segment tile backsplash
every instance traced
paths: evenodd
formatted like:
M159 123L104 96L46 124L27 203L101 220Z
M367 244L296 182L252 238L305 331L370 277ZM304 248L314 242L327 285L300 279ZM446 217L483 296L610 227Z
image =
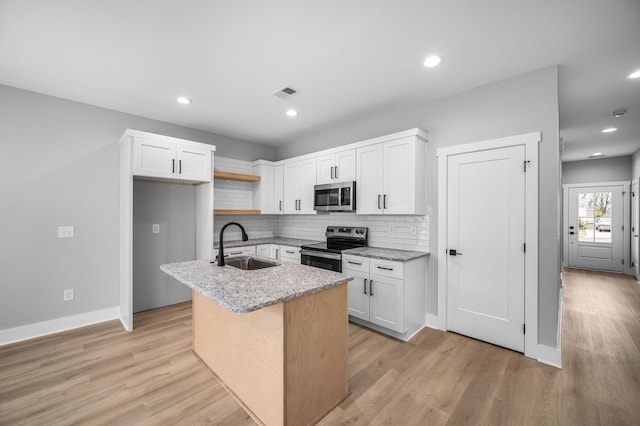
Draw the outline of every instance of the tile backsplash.
M429 251L429 216L356 215L352 213L330 213L313 215L263 215L251 216L239 215L215 216L215 238L217 242L221 227L228 222L237 222L243 225L251 239L257 238L280 237L297 238L324 241L326 227L330 225L349 226L365 226L369 228L369 246L419 251ZM231 241L241 239L241 234L237 227L230 227L225 232L225 240Z

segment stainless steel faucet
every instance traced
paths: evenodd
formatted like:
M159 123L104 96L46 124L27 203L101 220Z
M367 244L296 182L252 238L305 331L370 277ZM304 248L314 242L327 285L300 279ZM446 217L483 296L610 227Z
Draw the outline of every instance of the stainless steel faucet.
M223 234L226 228L231 225L237 225L241 229L242 233L242 241L247 241L248 239L247 233L242 225L236 222L229 222L222 227L220 231L219 242L219 253L217 257L217 262L218 266L225 266L224 254L223 241Z

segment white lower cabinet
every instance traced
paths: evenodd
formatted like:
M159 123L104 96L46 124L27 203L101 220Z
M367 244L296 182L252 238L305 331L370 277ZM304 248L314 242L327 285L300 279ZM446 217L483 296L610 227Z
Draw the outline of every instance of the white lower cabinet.
M288 262L300 264L301 260L300 247L281 245L279 254L280 256L280 260Z
M356 322L401 339L408 340L424 326L425 313L424 308L424 294L426 271L426 258L424 257L405 262L391 261L344 254L342 267L344 274L355 278L349 282L348 297L348 311L351 318L361 320Z
M275 259L279 259L280 246L275 244L261 244L256 246L256 253L258 256Z
M256 255L256 245L251 246L247 246L227 248L224 249L224 257L226 258L230 256L245 255ZM219 249L214 249L214 256L216 259L219 253Z

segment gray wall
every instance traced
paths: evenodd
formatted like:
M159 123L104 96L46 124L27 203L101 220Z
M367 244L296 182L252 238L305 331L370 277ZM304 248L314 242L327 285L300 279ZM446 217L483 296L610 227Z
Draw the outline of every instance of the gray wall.
M634 179L640 177L640 149L638 149L632 156L632 178Z
M432 212L437 212L437 167L436 148L537 131L541 131L543 136L539 149L540 156L539 223L539 343L556 348L557 340L559 286L559 276L561 268L560 247L560 175L558 102L557 87L557 67L550 67L443 99L393 110L363 119L339 123L330 130L310 134L279 150L280 159L336 146L415 127L419 127L428 132L427 157L426 165L428 178L427 202ZM437 313L437 258L440 251L437 239L438 217L434 214L431 218L431 255L429 259L427 298L429 312Z
M0 166L4 176L0 181L0 221L5 228L0 239L0 329L8 328L111 307L119 306L119 158L118 139L127 127L217 145L217 154L238 159L277 159L277 149L157 121L0 85ZM75 239L57 239L58 225L75 225ZM63 289L75 288L75 301L62 302Z
M564 162L562 165L562 184L568 184L591 183L603 182L626 181L630 180L632 176L632 156L624 156L622 157L617 157L578 161Z
M162 264L196 259L195 211L196 207L196 191L194 186L186 185L134 181L133 192L133 313L191 300L191 289L165 274L158 268ZM159 224L159 233L153 233L153 224Z

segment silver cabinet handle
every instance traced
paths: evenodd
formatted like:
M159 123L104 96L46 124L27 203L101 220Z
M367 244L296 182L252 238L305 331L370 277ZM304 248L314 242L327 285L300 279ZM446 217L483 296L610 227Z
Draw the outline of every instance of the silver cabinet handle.
M282 203L283 203L281 199L279 202L279 211L282 211Z
M335 179L338 179L338 166L335 166Z
M170 160L172 161L172 173L175 173L175 159Z
M386 205L387 196L386 193L383 197L383 209L386 209L387 208Z
M183 173L182 172L182 169L181 164L182 160L179 160L179 174Z
M331 179L334 179L334 167L331 167Z
M381 209L381 196L382 195L378 194L378 209Z
M373 296L374 295L373 290L373 280L370 280L370 287L369 285L370 292L369 290L370 296Z
M367 285L367 281L369 280L365 279L364 280L364 293L366 296L367 292L367 288L366 290Z
M360 265L361 267L362 263L361 262L347 261L347 263L356 265Z
M279 259L279 249L276 249L275 252L275 258L278 259Z
M293 251L285 250L285 253L291 254L295 254L295 252Z

